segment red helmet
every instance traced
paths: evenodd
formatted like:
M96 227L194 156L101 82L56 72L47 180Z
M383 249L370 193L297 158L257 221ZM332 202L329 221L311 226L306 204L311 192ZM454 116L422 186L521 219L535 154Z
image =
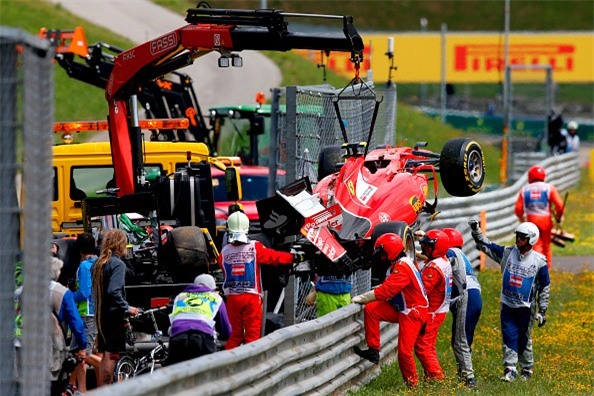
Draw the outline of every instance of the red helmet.
M404 244L400 236L396 234L392 233L387 233L378 237L374 245L374 249L377 251L381 251L385 252L389 261L395 261L400 255L404 249Z
M454 228L443 228L442 231L448 236L450 244L450 247L462 247L464 242L462 234L456 229Z
M537 181L544 181L546 176L546 172L545 169L539 166L536 165L531 167L528 171L528 179L529 183L531 183Z
M440 230L434 229L428 231L420 242L422 244L429 245L433 245L433 250L431 254L430 258L436 258L445 255L450 246L450 242L447 234Z

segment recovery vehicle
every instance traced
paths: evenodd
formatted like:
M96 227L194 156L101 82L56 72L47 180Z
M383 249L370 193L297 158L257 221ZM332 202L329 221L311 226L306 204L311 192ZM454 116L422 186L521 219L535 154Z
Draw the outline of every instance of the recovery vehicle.
M350 52L352 61L358 66L362 60L363 43L354 26L352 17L312 15L316 17L336 19L342 23L342 33L309 33L289 31L287 18L312 17L306 14L290 14L275 10L232 10L201 8L190 8L186 16L187 25L127 50L116 53L113 57L113 65L105 84L103 72L93 80L97 86L105 85L109 112L107 120L114 174L115 187L106 189L111 196L84 199L81 206L88 230L93 216L119 215L134 212L139 213L151 222L154 248L134 252L135 260L142 262L158 262L169 268L171 277L152 272L155 276L147 282L147 287L142 294L144 300L136 302L128 293L130 303L145 307L149 305L145 297L163 296L163 289L155 290L155 284L166 286L173 281L191 282L194 276L209 269L203 262L213 262L208 250L209 243L197 243L209 238L200 231L207 214L199 208L198 202L212 203L213 199L210 163L194 163L188 158L188 167L172 175L150 178L145 167L145 155L138 111L139 99L147 82L156 81L180 68L190 65L195 59L215 50L220 53L219 66L241 65L241 57L236 53L245 50L263 50L286 51L297 48L330 51ZM169 250L162 246L162 222L169 217L175 222L176 227L167 232ZM237 186L237 169L228 166L225 177L229 186ZM238 199L239 192L231 188L228 194L230 200Z

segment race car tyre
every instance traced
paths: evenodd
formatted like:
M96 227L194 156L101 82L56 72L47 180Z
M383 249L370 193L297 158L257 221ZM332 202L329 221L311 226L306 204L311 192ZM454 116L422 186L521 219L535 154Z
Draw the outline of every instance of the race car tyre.
M338 171L337 166L342 160L342 148L339 146L328 146L321 149L318 159L318 181L322 180L325 177Z
M171 274L176 282L187 282L191 281L198 275L208 272L209 259L207 243L203 232L199 227L191 226L185 226L172 229L169 235L168 263Z
M115 366L114 371L114 377L113 382L115 383L124 381L129 379L135 376L136 372L136 365L134 359L128 356L122 356L118 361Z
M414 239L412 231L406 222L396 221L391 222L386 222L376 225L372 232L371 241L372 246L374 245L376 240L382 235L388 233L393 233L401 237L404 243L405 247L406 256L415 262L415 250ZM375 285L383 282L386 274L387 268L380 268L372 267L372 283Z
M483 153L479 144L474 140L467 138L458 138L447 141L443 148L440 157L440 172L442 184L448 193L454 196L471 196L477 193L481 189L485 176L485 167Z

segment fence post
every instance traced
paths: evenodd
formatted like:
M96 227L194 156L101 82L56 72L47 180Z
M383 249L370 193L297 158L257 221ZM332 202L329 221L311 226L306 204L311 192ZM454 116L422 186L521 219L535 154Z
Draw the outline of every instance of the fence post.
M281 93L279 88L274 88L272 91L271 116L270 123L270 143L269 166L269 175L268 196L270 197L274 195L276 190L277 176L279 158L278 151L279 125L280 97Z
M483 233L484 235L486 232L486 212L487 211L483 210L480 213L480 226ZM486 269L486 254L482 251L480 251L479 268L481 271L485 269Z
M286 140L286 182L290 183L296 180L296 160L297 156L296 147L297 132L296 113L296 97L297 89L294 85L286 88L286 130L285 134Z

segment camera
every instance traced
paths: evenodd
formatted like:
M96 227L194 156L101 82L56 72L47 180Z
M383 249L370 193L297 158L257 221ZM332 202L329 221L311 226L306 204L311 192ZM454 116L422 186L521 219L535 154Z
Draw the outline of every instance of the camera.
M67 373L71 373L79 363L75 356L70 352L67 352L67 354L62 364L62 371Z

